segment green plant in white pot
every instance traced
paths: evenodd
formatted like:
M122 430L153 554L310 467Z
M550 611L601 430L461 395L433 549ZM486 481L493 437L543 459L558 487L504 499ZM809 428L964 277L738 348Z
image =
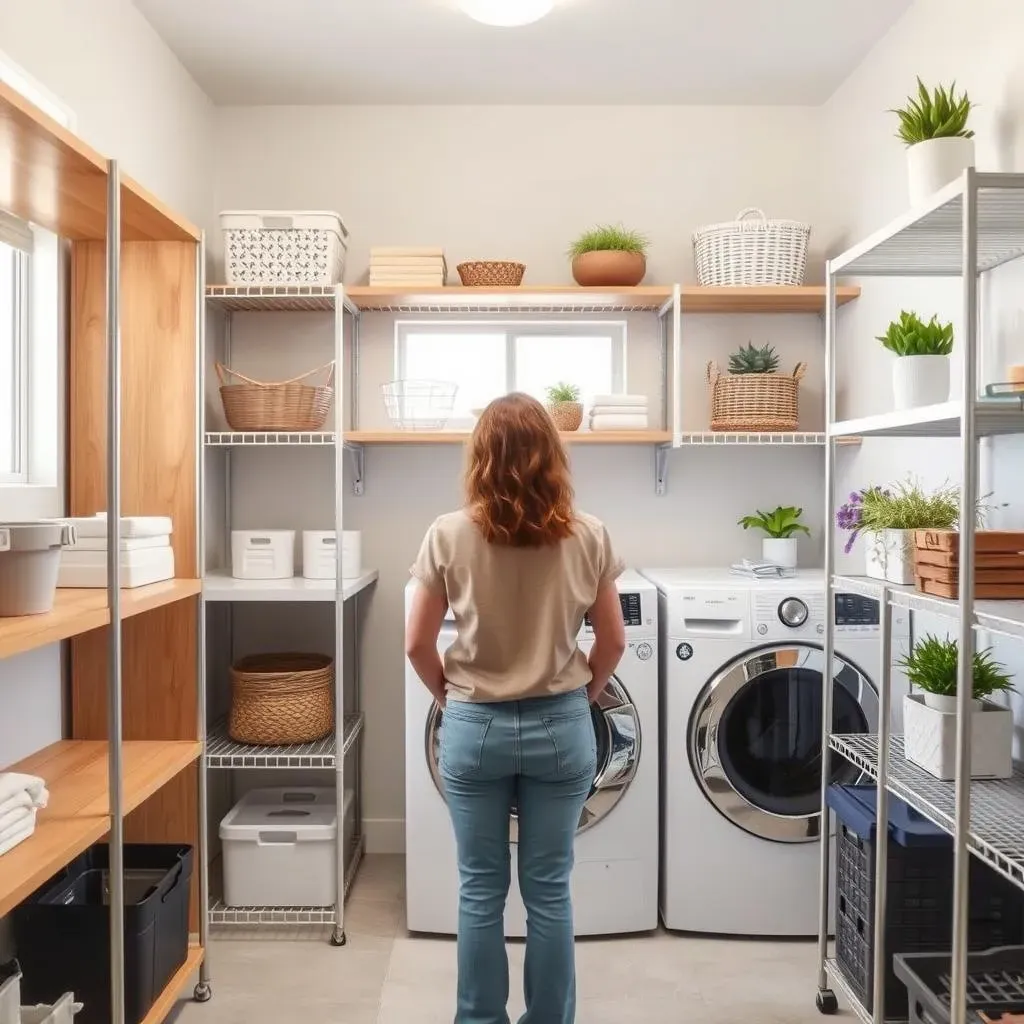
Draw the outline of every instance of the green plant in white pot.
M915 644L910 652L899 661L914 691L904 698L904 741L906 758L939 779L953 779L955 775L958 644L955 640L939 638L929 634ZM974 652L972 670L971 728L972 748L971 778L1009 778L1012 773L1013 718L1010 709L990 702L987 698L1014 690L1011 677L992 657L989 649Z
M904 106L890 112L896 114L899 120L898 137L908 146L907 155L909 195L912 206L921 206L937 191L962 174L964 170L974 165L974 132L967 127L971 106L967 93L956 94L955 81L948 89L942 86L929 90L918 77L916 94L908 97Z
M883 346L897 357L893 365L893 387L895 408L899 410L943 403L949 400L950 386L950 363L954 340L952 323L941 323L935 315L926 323L913 312L902 311L898 319L891 322L885 334L877 337Z
M771 512L756 511L756 515L747 515L740 518L737 523L745 529L755 529L763 531L765 535L762 541L762 556L764 560L783 567L792 568L797 567L797 533L810 534L809 528L799 521L803 512L803 508L778 506Z

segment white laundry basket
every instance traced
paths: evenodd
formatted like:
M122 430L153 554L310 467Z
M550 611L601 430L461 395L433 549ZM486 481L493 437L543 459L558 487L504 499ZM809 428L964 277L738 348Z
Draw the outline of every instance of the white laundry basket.
M811 225L801 222L768 218L758 208L748 208L739 212L732 221L698 227L693 236L694 259L698 281L701 286L798 286L804 283L808 245Z
M318 211L224 211L219 216L224 238L226 281L230 284L285 284L334 285L342 280L349 232L338 213Z
M40 1005L32 1007L22 1007L20 1013L21 1024L73 1024L73 1016L83 1009L83 1004L75 1001L72 993L65 993L57 1002L51 1005Z

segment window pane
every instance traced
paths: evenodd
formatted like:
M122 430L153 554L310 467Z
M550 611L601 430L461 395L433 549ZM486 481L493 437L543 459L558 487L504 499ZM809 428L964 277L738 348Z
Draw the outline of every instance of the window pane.
M404 378L447 381L459 386L450 420L472 420L471 409L484 407L494 398L506 392L505 333L425 332L409 331L404 334Z
M19 411L16 364L15 305L15 250L6 244L0 243L0 474L12 474L19 470L15 441L15 425Z
M516 337L516 388L544 401L547 387L562 382L579 386L583 403L589 403L594 395L613 392L613 339L607 336L575 337L529 335Z

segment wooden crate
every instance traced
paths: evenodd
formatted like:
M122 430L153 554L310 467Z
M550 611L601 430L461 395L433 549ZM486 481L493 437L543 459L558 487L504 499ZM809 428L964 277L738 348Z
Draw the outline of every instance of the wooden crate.
M975 535L975 599L1015 600L1024 599L1024 531L978 531ZM954 531L922 531L915 531L915 572L916 588L922 593L952 599L959 596L959 534Z

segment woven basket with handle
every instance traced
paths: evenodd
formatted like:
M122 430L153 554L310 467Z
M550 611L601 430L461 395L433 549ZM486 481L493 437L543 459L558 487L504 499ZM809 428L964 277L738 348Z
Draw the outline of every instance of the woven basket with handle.
M471 261L459 263L456 268L464 286L487 287L505 287L521 285L526 269L524 264L512 261Z
M775 373L758 373L727 375L721 374L716 363L712 361L707 364L706 375L711 394L711 431L796 431L799 421L799 383L806 371L806 363L798 363L791 375Z
M766 218L764 212L756 208L748 208L737 213L736 220L699 227L693 235L694 260L699 284L703 286L799 286L804 282L810 225L802 222Z
M231 429L238 431L314 431L322 428L326 420L334 394L334 361L288 380L280 382L263 382L252 379L219 363L214 363L220 384L220 393L227 421ZM326 383L316 385L305 383L308 379L326 372Z
M333 676L333 661L329 656L294 653L245 656L231 667L231 706L228 727L229 736L236 742L274 746L312 742L326 737L334 727Z

